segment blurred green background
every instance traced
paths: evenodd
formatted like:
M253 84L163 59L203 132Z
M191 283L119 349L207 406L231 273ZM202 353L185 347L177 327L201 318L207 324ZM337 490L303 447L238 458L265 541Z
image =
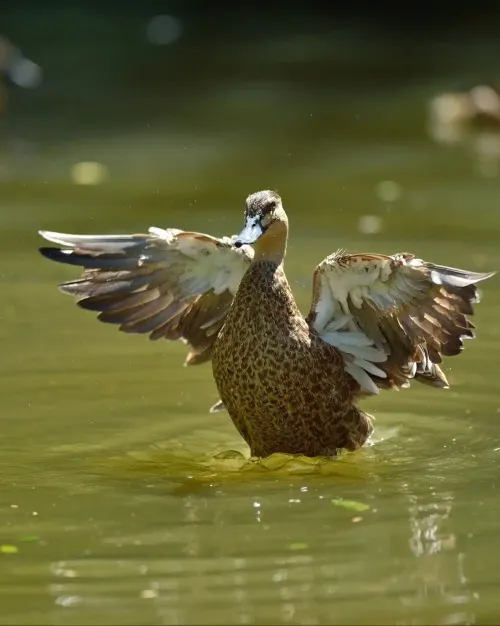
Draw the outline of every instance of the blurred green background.
M84 233L141 232L151 225L230 235L240 230L245 195L269 187L281 193L292 225L286 271L303 312L308 310L314 266L335 249L389 253L406 250L433 261L480 271L499 269L500 134L495 125L451 124L430 116L433 97L498 79L500 72L500 10L492 4L389 6L309 3L83 2L3 2L0 15L0 66L4 72L0 100L0 418L3 430L0 446L0 624L494 624L498 622L499 400L497 375L499 286L496 277L483 285L484 301L477 308L478 338L444 366L453 388L447 391L420 388L384 394L363 404L376 416L374 445L326 465L279 459L272 465L242 462L228 450L247 451L226 414L207 414L217 397L209 365L184 369L185 346L121 334L101 324L58 292L55 285L77 275L74 269L49 263L39 257L37 229Z

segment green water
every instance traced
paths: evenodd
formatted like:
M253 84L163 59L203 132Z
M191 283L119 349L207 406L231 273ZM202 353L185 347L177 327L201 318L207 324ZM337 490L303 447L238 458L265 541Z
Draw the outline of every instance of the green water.
M373 446L323 466L279 457L264 464L242 463L245 447L225 413L207 413L217 397L209 366L182 368L185 346L125 335L97 322L55 289L58 283L75 276L74 269L49 263L37 254L39 228L71 232L142 232L150 225L191 229L222 235L239 231L244 198L250 192L272 186L282 194L292 227L286 270L304 313L308 310L313 268L339 246L352 251L411 252L434 261L480 271L500 268L500 182L490 161L487 174L470 144L452 147L434 144L425 133L425 99L434 86L402 89L389 97L375 88L353 90L345 95L250 82L236 88L217 87L198 107L187 99L185 110L106 132L72 132L52 118L54 132L24 116L22 101L2 130L0 216L0 389L2 436L0 440L0 546L0 591L0 624L497 624L500 575L498 567L500 460L498 369L500 284L495 277L483 285L483 301L477 308L478 339L467 343L464 354L445 363L452 388L446 392L422 388L386 393L363 404L376 418ZM90 160L107 164L110 179L97 186L75 186L68 175L72 163ZM358 226L363 215L379 217L380 232L365 235ZM397 182L396 193L384 200L382 180ZM13 140L26 121L22 147ZM354 509L339 505L339 497L357 503Z

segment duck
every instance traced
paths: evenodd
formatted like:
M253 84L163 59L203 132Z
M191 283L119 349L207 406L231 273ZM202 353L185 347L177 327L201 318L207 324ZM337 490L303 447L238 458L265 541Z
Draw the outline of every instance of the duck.
M445 91L434 96L429 100L427 131L431 138L439 144L450 145L462 144L467 146L471 144L472 152L490 162L493 155L495 160L498 152L498 130L500 126L500 84L493 82L491 83L477 84L465 91Z
M468 125L499 127L500 123L500 84L496 83L486 84L477 84L465 91L446 91L436 95L429 101L429 113L432 122L445 125Z
M321 261L314 271L311 308L305 317L299 309L284 270L289 228L288 218L278 192L263 189L246 197L243 230L237 235L219 238L202 233L151 227L146 234L106 235L75 235L39 230L41 237L58 246L40 247L40 253L49 260L80 267L81 277L58 285L61 291L74 297L81 308L98 313L99 321L117 325L122 332L147 334L151 340L180 340L188 345L187 366L210 362L219 397L211 412L226 411L254 457L267 457L275 453L334 458L343 451L354 452L363 447L373 433L372 416L359 407L360 401L387 389L401 389L416 381L437 389L450 386L441 366L444 358L460 354L464 339L474 337L473 304L479 301L477 283L493 276L495 272L480 273L429 263L409 253L388 254L335 252Z

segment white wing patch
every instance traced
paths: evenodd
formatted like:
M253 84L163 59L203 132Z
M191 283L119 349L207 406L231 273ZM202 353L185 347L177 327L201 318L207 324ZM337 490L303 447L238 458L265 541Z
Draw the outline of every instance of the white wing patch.
M318 265L314 275L314 290L312 307L308 318L309 322L325 341L337 348L344 357L346 371L369 393L378 393L379 388L408 386L410 379L417 377L419 381L438 387L445 387L449 384L439 365L443 356L452 356L460 353L463 347L462 338L474 337L473 326L465 315L472 314L472 303L478 301L476 283L491 277L493 273L476 273L426 262L406 253L389 256L374 254L343 254L339 252L328 257Z
M386 373L374 364L386 362L388 356L384 350L376 346L375 342L360 329L352 314L350 305L359 309L365 299L381 300L387 297L383 284L391 274L389 262L377 261L370 264L354 263L347 267L338 262L332 262L333 256L318 266L317 273L319 297L314 307L316 316L313 325L324 341L337 348L344 356L346 370L360 385L366 391L373 394L379 394L379 389L369 374L386 379Z

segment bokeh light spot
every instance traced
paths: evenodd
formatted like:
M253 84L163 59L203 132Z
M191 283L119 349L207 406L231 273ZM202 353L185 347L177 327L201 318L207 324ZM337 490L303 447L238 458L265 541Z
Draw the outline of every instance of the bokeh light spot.
M172 44L180 38L183 30L181 21L176 17L169 15L155 15L150 21L147 26L147 39L152 44L162 46Z
M96 162L80 162L73 165L71 169L71 177L76 184L83 185L97 185L103 183L108 178L109 174L108 168L103 164Z

